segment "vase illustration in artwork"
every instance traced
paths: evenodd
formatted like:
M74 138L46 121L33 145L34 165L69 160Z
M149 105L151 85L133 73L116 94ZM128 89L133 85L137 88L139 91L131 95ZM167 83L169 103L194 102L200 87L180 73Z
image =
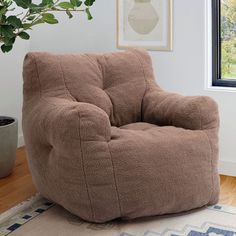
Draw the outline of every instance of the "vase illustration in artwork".
M128 20L129 24L136 33L144 35L151 33L157 25L159 21L159 17L157 12L153 6L151 2L151 0L134 0L134 5L130 12L129 11Z

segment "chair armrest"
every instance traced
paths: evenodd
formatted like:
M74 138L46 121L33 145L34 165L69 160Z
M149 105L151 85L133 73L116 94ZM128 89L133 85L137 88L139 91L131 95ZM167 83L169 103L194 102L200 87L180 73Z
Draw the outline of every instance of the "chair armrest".
M24 133L26 137L31 137L37 135L41 138L36 139L54 145L64 145L64 143L72 142L77 140L86 141L109 141L111 136L110 131L110 123L109 118L103 110L96 106L91 104L71 101L69 100L58 98L43 98L34 106L29 106L26 108L30 111L24 111L23 124ZM37 134L32 134L33 132L37 132Z
M143 103L143 117L144 121L157 124L157 125L168 126L168 125L172 126L181 127L186 129L197 130L211 129L219 127L219 122L218 107L215 101L209 97L205 96L183 96L173 93L166 92L158 89L156 89L146 93Z

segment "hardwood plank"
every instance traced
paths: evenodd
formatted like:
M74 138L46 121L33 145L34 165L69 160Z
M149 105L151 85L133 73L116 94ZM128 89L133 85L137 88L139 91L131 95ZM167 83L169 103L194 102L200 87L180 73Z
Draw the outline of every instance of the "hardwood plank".
M222 176L221 177L221 190L220 199L220 203L223 204L229 205L236 206L236 177Z
M30 174L26 158L25 148L19 148L17 151L16 158L16 162L15 167L13 173L9 176L5 178L0 179L0 213L1 213L23 201L34 195L36 192L36 190L33 184L31 175Z
M17 150L17 156L15 168L12 174L6 178L0 179L0 213L1 213L23 201L32 196L36 193L35 185L34 187L31 176L29 170L26 157L25 148L23 147ZM221 176L221 186L220 203L228 205L236 206L236 177Z

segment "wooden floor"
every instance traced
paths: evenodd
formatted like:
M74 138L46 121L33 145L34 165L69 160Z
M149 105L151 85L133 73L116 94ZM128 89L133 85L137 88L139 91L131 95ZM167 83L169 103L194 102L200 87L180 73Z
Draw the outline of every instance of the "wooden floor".
M16 165L13 173L9 176L0 180L0 213L1 213L30 197L36 193L36 190L32 182L32 179L28 167L26 159L25 149L20 147L17 151ZM220 203L236 206L236 177L221 176L221 188Z
M17 151L17 155L15 168L12 174L9 176L5 178L0 179L0 213L1 213L30 197L36 193L36 190L32 182L32 179L30 174L29 171L26 158L25 149L20 147Z

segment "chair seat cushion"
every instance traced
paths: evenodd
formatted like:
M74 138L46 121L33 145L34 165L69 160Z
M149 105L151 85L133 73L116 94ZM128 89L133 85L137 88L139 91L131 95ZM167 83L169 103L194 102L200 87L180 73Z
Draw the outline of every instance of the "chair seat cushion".
M133 123L118 128L112 126L112 138L109 143L109 147L114 166L114 170L116 178L118 195L120 203L121 215L126 218L133 218L141 216L180 212L203 206L211 203L214 199L213 192L213 180L218 176L213 171L212 163L209 157L212 155L210 143L206 134L202 131L193 131L169 126L161 127L152 124L144 123Z
M121 129L136 130L140 130L144 131L149 130L153 128L157 128L158 126L156 125L144 122L136 122L138 123L133 123L125 125L120 127Z

